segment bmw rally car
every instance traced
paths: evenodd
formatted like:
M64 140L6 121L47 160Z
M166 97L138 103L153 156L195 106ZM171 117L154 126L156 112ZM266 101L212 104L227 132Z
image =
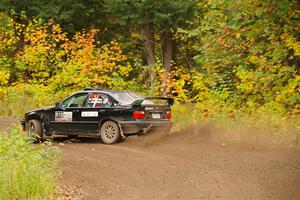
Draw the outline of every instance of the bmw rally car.
M73 136L88 134L92 134L100 136L103 142L107 144L112 144L118 142L124 137L131 135L140 134L155 130L169 132L172 126L171 117L171 109L170 107L173 103L173 99L161 97L151 98L144 98L137 93L131 92L108 90L100 90L92 88L87 88L82 91L75 93L64 100L51 107L44 108L27 112L21 122L24 130L28 132L29 136L35 136L39 140L43 140L46 136L50 136L54 134Z

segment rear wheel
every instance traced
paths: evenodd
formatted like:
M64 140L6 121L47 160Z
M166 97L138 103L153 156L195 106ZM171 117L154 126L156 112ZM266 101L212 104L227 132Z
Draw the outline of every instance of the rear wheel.
M42 124L39 120L37 120L33 119L35 120L31 120L29 121L28 132L28 136L31 141L36 142L43 141L44 137L43 133Z
M118 124L112 121L107 121L103 123L100 129L100 134L102 141L106 144L113 144L119 142L121 140L121 136L120 131Z

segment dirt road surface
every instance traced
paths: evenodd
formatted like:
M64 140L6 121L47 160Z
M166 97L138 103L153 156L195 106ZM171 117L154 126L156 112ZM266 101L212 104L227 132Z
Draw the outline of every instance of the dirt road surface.
M231 142L230 138L226 139L219 139L211 132L203 130L196 134L186 130L185 132L169 135L162 133L140 137L131 137L116 145L104 145L96 138L80 138L71 142L65 138L58 138L53 142L63 151L63 158L60 164L62 175L60 181L63 185L79 187L85 195L79 199L87 200L120 199L141 200L145 199L192 200L290 200L300 200L300 150L296 148L262 146L245 142Z
M298 150L258 147L252 144L227 143L228 141L213 140L202 135L194 135L187 133L172 135L161 134L130 138L119 144L110 146L99 143L97 139L83 138L76 142L68 143L61 147L63 151L63 160L61 164L63 171L62 183L78 185L87 193L86 199L96 200L101 199L175 199L230 200L300 200L300 151Z

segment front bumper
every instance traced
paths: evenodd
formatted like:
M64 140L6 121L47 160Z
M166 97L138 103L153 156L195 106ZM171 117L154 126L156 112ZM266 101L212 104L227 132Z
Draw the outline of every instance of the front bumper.
M26 121L25 120L21 120L20 123L22 126L24 132L26 129Z
M172 129L173 122L169 121L162 121L145 120L141 121L119 121L119 123L120 125L124 135L131 135L145 133L149 131L170 131L171 127Z

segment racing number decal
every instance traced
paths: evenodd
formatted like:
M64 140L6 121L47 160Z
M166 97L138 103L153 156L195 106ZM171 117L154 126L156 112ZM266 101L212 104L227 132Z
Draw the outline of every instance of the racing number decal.
M72 112L56 111L55 114L55 121L61 121L68 122L72 121Z

